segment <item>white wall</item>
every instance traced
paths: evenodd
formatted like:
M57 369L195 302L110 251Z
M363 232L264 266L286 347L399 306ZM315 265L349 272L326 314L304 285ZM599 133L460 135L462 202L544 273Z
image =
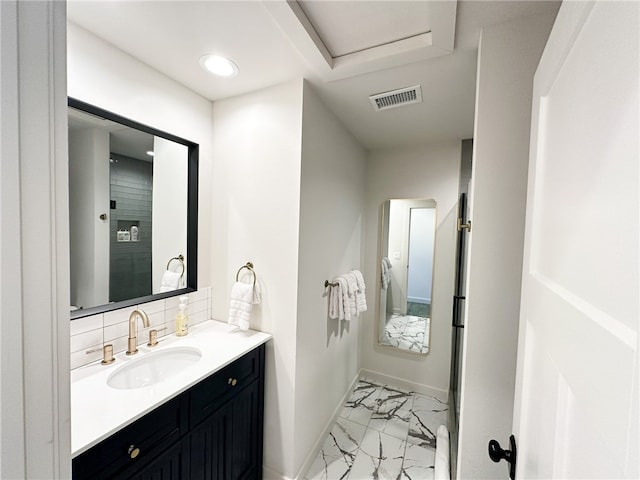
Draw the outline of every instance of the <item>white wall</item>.
M365 232L365 282L369 285L368 296L371 306L364 319L361 334L361 367L422 386L444 391L448 390L450 364L451 324L455 253L455 228L457 208L458 181L461 146L459 140L417 147L373 151L368 156ZM437 228L436 233L431 334L431 347L428 355L421 356L379 346L376 298L379 287L378 277L380 272L378 249L380 210L383 201L389 198L433 198L437 203Z
M238 269L248 261L253 262L262 291L262 303L253 308L250 327L273 334L273 340L267 344L264 430L264 462L267 472L293 477L294 432L298 274L298 233L299 227L303 81L297 81L213 103L214 135L212 188L213 194L212 221L216 228L208 242L212 253L212 318L227 320L230 292Z
M552 24L553 16L536 16L487 28L482 31L478 60L472 194L470 200L470 217L473 226L469 239L469 265L467 271L466 312L464 347L458 471L458 478L497 478L505 476L506 464L494 464L487 456L487 444L491 438L498 439L503 447L508 444L512 421L521 279L533 75Z
M104 213L109 215L109 152L109 133L105 130L93 128L82 128L69 131L69 216L70 230L74 234L70 236L71 296L71 304L80 307L89 307L109 303L109 220L102 220L98 217Z
M16 2L8 0L0 3L0 148L2 160L0 166L0 352L0 477L4 479L45 478L70 478L69 336L69 272L67 122L65 90L65 4L61 2Z
M354 269L363 270L364 206L366 174L366 152L344 128L338 119L326 109L310 86L305 83L303 104L301 185L300 190L300 223L296 344L295 421L294 472L298 473L310 454L314 454L318 443L325 440L325 431L357 375L359 367L358 348L359 329L363 320L361 316L348 322L328 318L327 298L323 297L325 281ZM368 304L372 309L373 303L369 296Z
M200 147L199 153L198 266L198 287L209 286L211 281L211 265L209 244L211 236L211 207L212 145L211 140L213 128L210 102L153 69L74 24L68 23L68 95L138 122L198 143Z
M152 292L159 292L163 275L167 268L168 261L181 254L185 257L185 263L184 275L181 279L179 287L184 287L187 276L187 238L184 234L187 230L187 218L185 214L187 210L188 164L188 147L159 137L154 137L153 178L152 239ZM181 268L177 261L173 261L169 266L172 271L181 272Z
M408 245L408 228L409 220L407 217L409 211L403 200L390 201L389 212L388 245L388 249L386 253L382 253L381 257L387 256L391 264L391 268L389 272L389 279L388 288L380 293L386 297L385 307L385 313L402 314L406 314L407 290L407 264L408 260L406 256Z

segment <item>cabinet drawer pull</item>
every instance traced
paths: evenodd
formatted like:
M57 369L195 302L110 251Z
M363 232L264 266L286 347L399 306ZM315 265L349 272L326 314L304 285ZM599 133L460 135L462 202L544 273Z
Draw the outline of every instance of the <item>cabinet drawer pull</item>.
M237 383L237 379L233 378L229 378L228 380L228 384L232 386L235 386Z
M128 453L131 459L135 459L140 453L140 449L139 448L134 446L135 445L131 445L128 450Z

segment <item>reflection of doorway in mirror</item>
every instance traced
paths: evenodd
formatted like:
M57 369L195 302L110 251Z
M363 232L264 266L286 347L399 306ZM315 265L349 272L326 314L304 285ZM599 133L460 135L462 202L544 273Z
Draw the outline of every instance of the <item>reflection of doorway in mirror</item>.
M433 227L435 223L435 210L431 208L409 208L409 224L407 280L406 314L426 318L430 317L433 268L433 244L434 240Z
M430 323L433 274L433 260L435 236L436 214L435 201L422 199L393 199L383 204L383 213L381 243L383 255L391 264L388 286L382 289L380 301L381 325L379 341L381 345L392 346L417 353L426 354L429 350Z

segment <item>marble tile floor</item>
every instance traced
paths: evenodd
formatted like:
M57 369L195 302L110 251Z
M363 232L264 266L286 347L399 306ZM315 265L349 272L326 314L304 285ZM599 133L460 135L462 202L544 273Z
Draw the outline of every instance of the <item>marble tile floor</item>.
M393 314L388 317L385 326L384 335L379 342L383 345L389 345L423 354L427 354L429 350L430 330L430 319L411 315L403 315Z
M306 476L306 480L424 480L433 479L437 428L443 424L448 426L448 405L446 400L403 390L392 386L361 378L343 409Z

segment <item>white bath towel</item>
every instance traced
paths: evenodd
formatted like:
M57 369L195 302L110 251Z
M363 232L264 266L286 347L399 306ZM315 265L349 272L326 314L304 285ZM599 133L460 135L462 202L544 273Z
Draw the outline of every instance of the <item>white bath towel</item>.
M365 292L366 288L364 280L362 273L358 270L352 270L351 273L355 278L356 280L358 290L356 294L356 304L358 313L361 313L367 311L366 296Z
M160 292L165 292L175 290L179 288L179 284L181 276L181 273L170 271L171 270L166 270L163 275L161 281Z
M434 469L434 480L450 480L449 437L449 433L445 425L440 425L437 430L436 437L436 449Z
M249 330L249 321L254 295L253 284L248 284L241 282L235 282L232 288L230 298L229 318L228 321L229 324L238 326L242 330Z
M357 304L356 296L358 291L357 281L354 275L350 273L347 273L340 276L344 278L347 283L347 296L345 302L348 307L349 313L352 319L358 315Z

